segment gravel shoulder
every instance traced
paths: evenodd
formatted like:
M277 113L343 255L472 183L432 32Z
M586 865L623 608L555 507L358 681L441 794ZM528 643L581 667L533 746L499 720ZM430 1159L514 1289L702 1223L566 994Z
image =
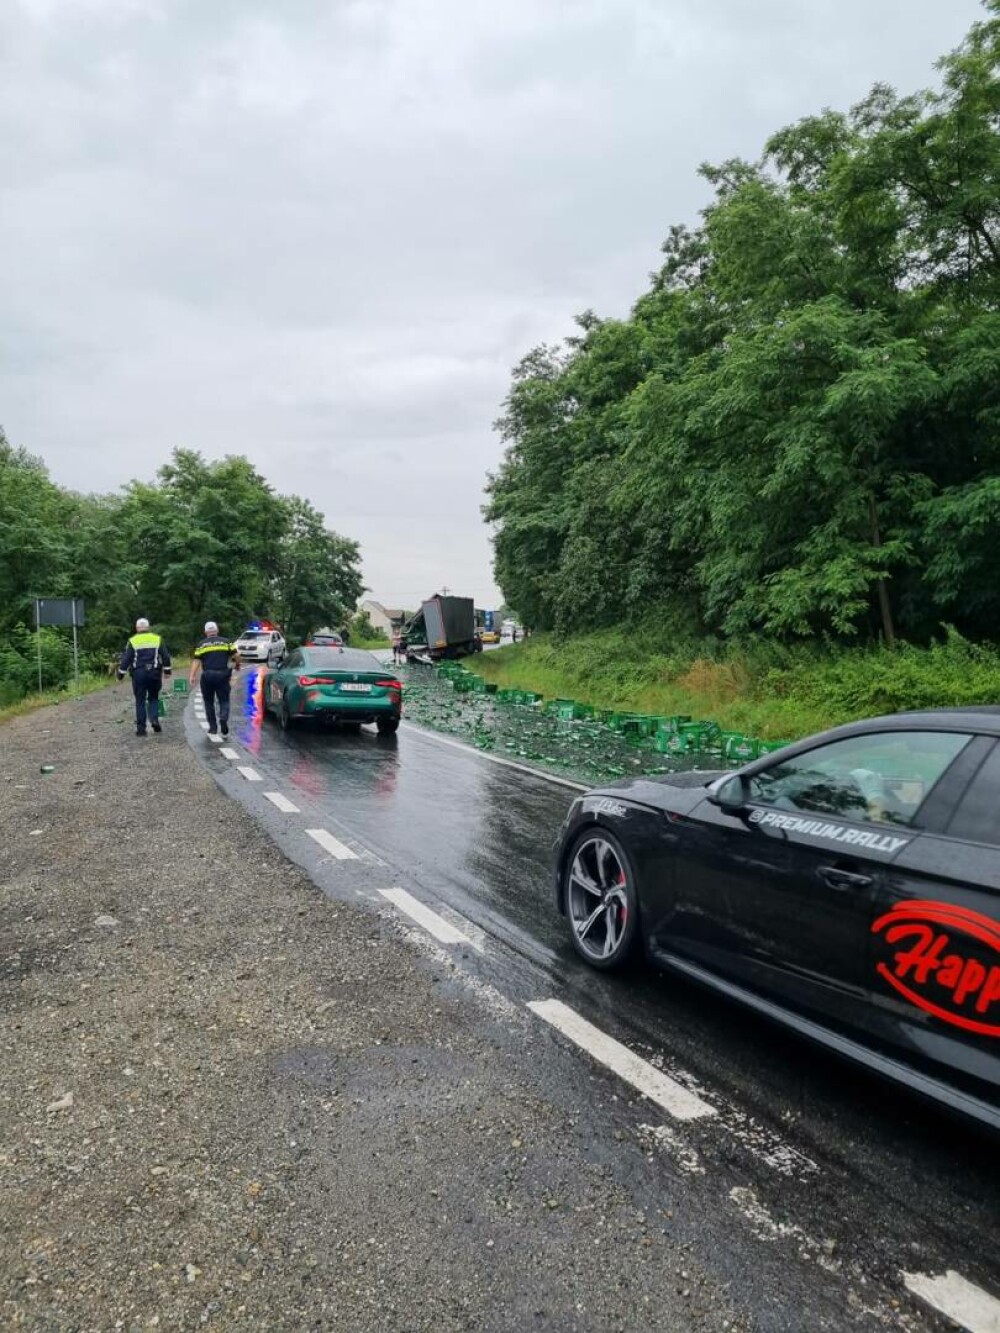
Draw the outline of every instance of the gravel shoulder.
M609 1156L545 1090L536 1059L504 1017L385 920L323 895L219 789L191 754L176 714L144 741L132 736L130 694L123 686L10 721L0 736L0 1327L62 1330L230 1327L367 1331L736 1329L752 1326L670 1230L669 1216L641 1212Z

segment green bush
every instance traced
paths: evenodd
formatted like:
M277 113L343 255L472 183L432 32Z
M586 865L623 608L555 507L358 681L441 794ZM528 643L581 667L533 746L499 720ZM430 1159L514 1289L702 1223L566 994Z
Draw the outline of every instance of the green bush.
M929 647L848 647L822 643L792 646L763 642L724 646L715 640L676 639L640 628L607 630L574 637L537 636L521 644L480 655L468 665L504 688L536 690L548 698L572 699L601 708L712 719L726 729L768 739L791 738L864 717L914 709L1000 703L1000 652L990 646L973 644L948 627Z
M0 643L0 706L15 703L31 691L38 689L38 652L35 632L22 624L14 626ZM49 628L41 629L42 685L44 689L58 688L73 680L73 661L72 642L68 631ZM81 671L88 664L81 660Z

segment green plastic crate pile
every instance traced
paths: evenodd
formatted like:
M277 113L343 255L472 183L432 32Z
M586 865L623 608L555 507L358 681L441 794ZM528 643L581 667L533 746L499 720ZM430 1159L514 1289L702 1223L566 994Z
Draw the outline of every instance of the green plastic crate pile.
M464 737L479 748L538 763L546 767L572 771L587 779L623 776L638 772L658 773L699 766L706 759L738 766L789 742L768 742L682 715L664 716L601 710L567 699L548 700L530 691L500 688L456 662L439 663L431 674L420 670L407 674L407 713L418 722Z

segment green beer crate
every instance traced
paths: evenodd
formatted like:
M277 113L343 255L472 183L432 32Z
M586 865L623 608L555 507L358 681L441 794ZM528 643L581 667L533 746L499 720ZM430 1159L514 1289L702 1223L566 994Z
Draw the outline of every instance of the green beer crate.
M760 756L760 743L756 738L737 733L723 733L724 738L723 753L726 758L742 763L750 762Z
M185 677L179 676L173 678L172 685L172 691L176 694L187 694L189 688L188 681Z

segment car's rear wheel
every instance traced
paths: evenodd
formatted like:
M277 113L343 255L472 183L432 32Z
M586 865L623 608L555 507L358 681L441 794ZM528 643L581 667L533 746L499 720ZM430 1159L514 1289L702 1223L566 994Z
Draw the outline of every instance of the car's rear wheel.
M622 967L633 955L638 938L639 915L636 879L626 852L617 839L603 828L586 830L574 843L566 860L563 876L563 895L574 948L586 962L598 969L611 970Z
M400 722L400 718L379 718L376 723L379 736L390 736L395 735L398 730Z
M294 720L288 706L287 699L283 696L280 703L279 710L279 720L282 730L288 731L292 728Z

